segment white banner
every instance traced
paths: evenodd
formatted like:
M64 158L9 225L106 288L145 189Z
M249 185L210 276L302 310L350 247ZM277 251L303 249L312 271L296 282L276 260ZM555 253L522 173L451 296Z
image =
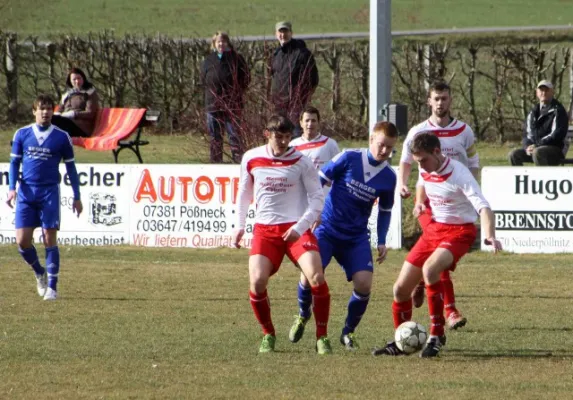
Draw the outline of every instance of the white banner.
M495 214L496 237L501 241L505 250L518 253L546 253L573 252L573 168L559 167L484 167L482 171L482 189ZM491 250L491 247L482 244L482 250Z
M78 218L71 211L73 196L63 163L60 169L63 178L61 192L61 229L58 236L59 242L64 245L118 245L127 244L152 247L186 247L209 248L227 246L231 244L232 235L237 223L236 205L240 170L238 165L155 165L77 164L85 213ZM15 243L14 210L9 208L5 202L8 191L8 176L9 164L0 164L0 223L0 243ZM401 248L401 199L397 195L386 245L392 248ZM252 206L249 212L243 246L250 247L254 210ZM376 220L377 208L375 207L370 222L373 235L372 242L376 246ZM41 230L37 229L35 237L36 242L41 242Z

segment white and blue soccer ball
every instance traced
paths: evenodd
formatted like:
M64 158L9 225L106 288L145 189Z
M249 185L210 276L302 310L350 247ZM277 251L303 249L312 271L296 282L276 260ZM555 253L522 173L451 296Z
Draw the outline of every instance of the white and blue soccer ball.
M395 342L398 348L406 354L412 354L422 349L427 341L428 334L424 326L413 321L408 321L401 324L395 331Z

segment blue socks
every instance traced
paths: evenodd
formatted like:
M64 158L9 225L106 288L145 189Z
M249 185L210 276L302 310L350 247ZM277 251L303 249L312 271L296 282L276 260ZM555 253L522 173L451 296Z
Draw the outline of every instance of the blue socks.
M348 304L348 312L344 327L342 333L344 335L354 332L367 308L370 296L370 293L366 294L361 294L355 291L353 291Z
M56 245L45 249L46 255L46 266L48 278L48 287L57 292L57 286L59 269L60 265L60 258L59 249Z
M44 267L42 267L39 261L35 247L32 247L24 249L18 248L19 252L27 264L30 265L36 275L36 276L40 276L44 275L45 271Z
M304 318L307 319L311 317L312 295L310 286L308 287L303 286L299 280L298 287L298 293L299 315Z

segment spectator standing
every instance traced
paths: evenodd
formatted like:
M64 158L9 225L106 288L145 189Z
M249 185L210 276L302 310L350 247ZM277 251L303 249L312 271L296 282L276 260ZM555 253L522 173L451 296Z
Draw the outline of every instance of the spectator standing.
M306 47L306 43L302 40L293 38L292 26L290 22L283 21L276 24L275 33L280 45L274 52L271 69L272 80L271 85L271 97L275 112L289 118L295 125L294 137L301 136L301 130L298 119L302 111L310 101L311 97L319 82L319 75L315 60L310 50Z
M84 72L79 68L72 68L69 73L66 80L66 91L63 95L58 110L52 117L52 124L65 131L72 137L88 137L92 135L99 106L99 97L95 87L87 78Z
M565 140L568 129L568 117L567 112L563 106L558 100L554 98L554 88L552 83L547 80L543 80L538 83L536 91L536 95L539 101L531 110L526 119L526 125L522 141L523 147L519 149L512 150L509 155L509 159L512 166L522 166L524 162L532 162L538 166L555 166L560 164L565 156L564 152Z
M250 82L250 75L248 67L243 57L234 50L227 33L218 31L212 38L212 52L204 60L201 71L202 79L205 90L205 108L208 129L210 136L210 163L222 163L223 153L223 130L227 131L233 162L240 163L244 150L244 142L239 133L240 122L244 105L243 96Z

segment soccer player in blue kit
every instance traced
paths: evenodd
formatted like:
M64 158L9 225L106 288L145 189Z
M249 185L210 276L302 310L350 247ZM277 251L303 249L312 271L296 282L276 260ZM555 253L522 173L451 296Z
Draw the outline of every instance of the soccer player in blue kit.
M368 223L372 208L377 200L379 209L377 224L378 244L377 248L378 254L376 261L380 263L385 260L387 252L385 243L394 202L394 196L397 180L396 174L387 161L392 154L398 135L396 127L391 122L377 122L374 127L370 139L369 148L343 151L333 158L319 173L323 185L330 185L331 189L326 199L319 226L314 232L318 240L323 269L327 267L333 256L344 270L348 281L352 281L354 289L349 301L346 321L340 339L341 344L351 352L359 348L354 332L366 310L369 301L373 274L373 262L369 236ZM296 343L302 338L305 326L310 318L312 301L310 286L305 279L301 279L298 286L299 313L289 333L290 342Z
M59 163L63 159L75 198L71 209L79 216L83 208L80 198L79 180L74 160L73 146L69 134L51 124L55 104L52 98L46 95L39 95L34 102L33 109L35 123L22 128L15 133L12 146L9 176L9 190L7 203L12 209L14 200L16 205L15 217L16 239L20 253L24 259L32 268L36 276L38 294L45 300L56 300L58 276L60 264L60 256L57 244L57 233L60 223ZM33 235L35 228L42 226L46 257L46 268L40 264L33 242ZM17 193L16 186L19 175L20 165L22 165L21 181Z

